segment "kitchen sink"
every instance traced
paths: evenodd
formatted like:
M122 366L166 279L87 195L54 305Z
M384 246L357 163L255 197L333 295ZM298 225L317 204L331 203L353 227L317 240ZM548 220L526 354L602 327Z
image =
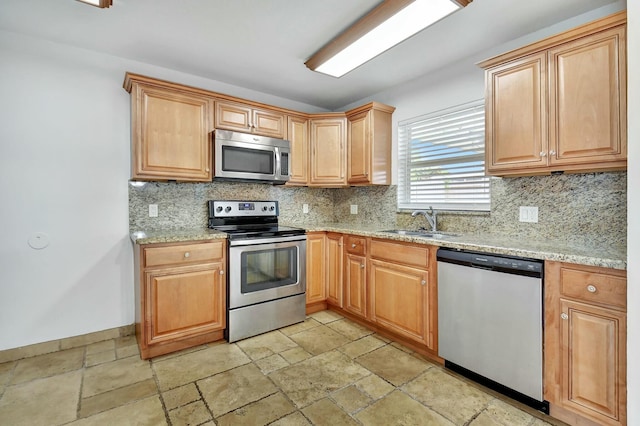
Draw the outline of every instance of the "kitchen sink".
M411 230L396 229L392 230L385 230L380 232L390 233L400 235L414 236L428 238L445 238L450 237L459 236L459 234L444 232L436 231L436 232L425 230Z

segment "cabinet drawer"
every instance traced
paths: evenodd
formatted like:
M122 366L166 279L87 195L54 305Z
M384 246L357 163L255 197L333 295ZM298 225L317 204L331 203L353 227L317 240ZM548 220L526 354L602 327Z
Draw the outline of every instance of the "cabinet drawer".
M151 247L143 249L144 255L144 267L150 267L199 263L221 259L224 254L224 240L217 242L213 242L177 245L160 247Z
M626 277L604 273L604 271L597 271L581 270L563 267L560 274L560 292L564 296L591 302L596 302L619 307L625 309L626 307Z
M346 243L346 250L348 253L360 255L364 255L365 253L366 242L366 238L363 237L347 236Z
M429 249L425 246L416 246L400 243L376 240L371 241L370 251L371 257L374 258L395 262L407 265L411 265L426 268L428 267L428 253Z

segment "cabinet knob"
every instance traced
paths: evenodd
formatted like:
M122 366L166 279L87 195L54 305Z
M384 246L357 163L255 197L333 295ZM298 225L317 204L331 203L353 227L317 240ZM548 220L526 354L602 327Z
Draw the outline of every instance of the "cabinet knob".
M562 312L561 317L563 320L567 320L569 318L568 315L569 314L563 313Z
M546 152L542 151L541 150L540 155L541 157L545 157L547 154Z
M587 289L590 293L594 293L598 290L597 289L594 285L589 285L588 284Z
M364 266L366 265L362 264L359 266L363 269L366 267Z
M353 242L351 245L352 248L355 248L356 246L355 242L354 244Z
M210 168L206 168L205 171L208 172L210 171Z
M422 286L426 285L426 280L422 280L421 283L421 285L424 285Z
M220 270L220 275L224 275L224 270Z
M556 151L552 150L548 153L551 155L555 155L556 153Z
M184 255L185 258L189 258L190 257L190 253L189 252L185 252Z

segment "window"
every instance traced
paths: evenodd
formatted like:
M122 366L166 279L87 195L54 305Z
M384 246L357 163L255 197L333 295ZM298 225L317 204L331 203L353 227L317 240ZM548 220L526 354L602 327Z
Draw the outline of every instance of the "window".
M400 209L425 209L432 205L434 209L447 210L490 210L490 191L489 178L484 171L484 101L480 100L456 107L408 120L399 123L399 152L398 205Z

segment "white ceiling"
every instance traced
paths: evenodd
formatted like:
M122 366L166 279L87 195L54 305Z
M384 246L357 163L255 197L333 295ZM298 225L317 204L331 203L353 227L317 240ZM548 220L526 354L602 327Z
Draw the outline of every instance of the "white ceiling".
M380 0L114 0L111 9L100 9L72 0L0 0L0 29L26 34L164 67L333 110L501 44L584 12L615 2L610 0L476 0L468 6L339 79L313 72L305 68L304 61L327 42L378 4Z

